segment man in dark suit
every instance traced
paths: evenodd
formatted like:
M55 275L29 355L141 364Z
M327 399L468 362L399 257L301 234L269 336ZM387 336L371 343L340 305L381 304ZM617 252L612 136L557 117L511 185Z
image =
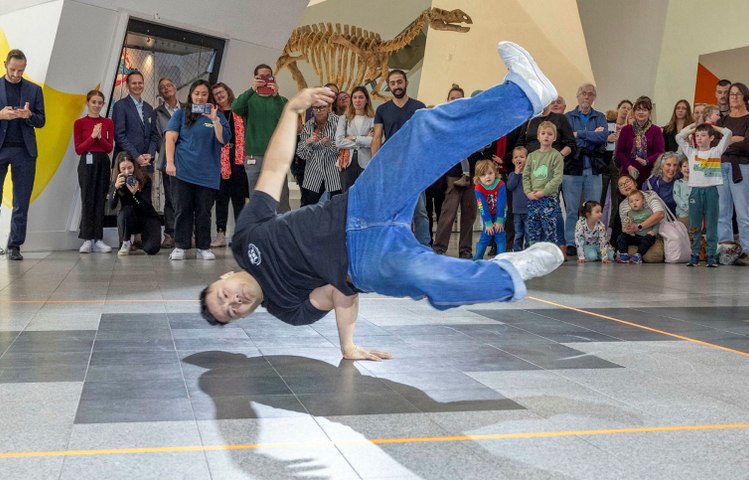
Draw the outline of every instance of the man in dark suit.
M14 49L9 52L5 62L6 74L0 82L0 198L2 198L3 185L10 165L13 188L13 207L10 232L7 245L9 260L24 260L19 249L25 241L30 200L34 182L37 154L35 130L44 126L45 120L42 88L22 78L27 62L25 54L21 50Z
M112 117L115 131L115 138L114 157L124 150L129 152L141 167L145 168L152 173L153 169L152 161L160 141L160 137L157 129L153 107L142 99L141 95L144 89L144 76L137 70L128 75L127 82L129 93L128 97L122 98L114 104Z

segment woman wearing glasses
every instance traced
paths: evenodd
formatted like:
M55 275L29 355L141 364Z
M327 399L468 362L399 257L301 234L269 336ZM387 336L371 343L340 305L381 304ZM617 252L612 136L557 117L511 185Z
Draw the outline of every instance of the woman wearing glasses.
M645 181L649 177L655 162L660 155L665 152L664 138L661 128L651 122L652 102L649 97L641 96L636 100L633 108L634 114L634 120L631 125L626 125L621 129L615 152L616 157L620 165L620 171L622 175L630 175L637 183L639 189Z
M340 174L338 168L338 152L335 141L338 117L330 111L330 105L312 107L313 117L307 121L301 131L297 149L297 156L306 162L304 177L301 190L301 206L318 203L324 191L328 191L331 197L341 193L342 189Z
M721 158L721 169L724 183L718 187L719 197L718 242L733 241L732 217L735 210L739 233L740 242L744 252L749 252L749 88L742 83L733 83L729 89L729 114L721 118L718 122L718 126L730 129L733 135L729 146ZM749 255L743 253L738 262L749 265Z

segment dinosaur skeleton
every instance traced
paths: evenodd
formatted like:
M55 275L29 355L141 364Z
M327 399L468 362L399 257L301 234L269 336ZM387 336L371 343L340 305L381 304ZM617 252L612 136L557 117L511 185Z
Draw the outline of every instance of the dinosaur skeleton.
M349 91L355 86L377 81L371 92L372 96L386 98L380 93L388 73L388 62L391 55L405 47L414 40L426 24L436 30L464 33L471 29L460 24L472 24L472 19L460 9L449 11L436 8L430 8L422 12L414 21L392 40L383 41L379 34L367 31L359 27L330 23L300 26L294 30L276 64L276 73L285 67L289 69L300 90L308 86L297 65L297 61L307 61L318 75L320 84L331 82L336 83L344 91Z

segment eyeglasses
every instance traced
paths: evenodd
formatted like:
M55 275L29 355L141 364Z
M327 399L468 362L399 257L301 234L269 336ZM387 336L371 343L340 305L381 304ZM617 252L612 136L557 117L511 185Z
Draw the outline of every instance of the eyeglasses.
M728 94L730 95L728 96L733 97L743 97L743 94L740 92L733 92Z
M313 109L311 110L316 111L322 111L328 108L325 106L316 106L311 108Z

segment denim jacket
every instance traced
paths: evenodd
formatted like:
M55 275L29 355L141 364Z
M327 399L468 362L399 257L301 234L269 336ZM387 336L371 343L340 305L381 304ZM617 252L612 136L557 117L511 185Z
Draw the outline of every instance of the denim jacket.
M582 175L585 157L589 158L594 175L600 174L607 169L607 162L604 156L608 134L608 123L603 113L591 108L587 124L582 121L579 106L565 114L571 126L573 131L577 133L575 154L565 160L564 175ZM594 132L599 127L603 127L602 131Z

